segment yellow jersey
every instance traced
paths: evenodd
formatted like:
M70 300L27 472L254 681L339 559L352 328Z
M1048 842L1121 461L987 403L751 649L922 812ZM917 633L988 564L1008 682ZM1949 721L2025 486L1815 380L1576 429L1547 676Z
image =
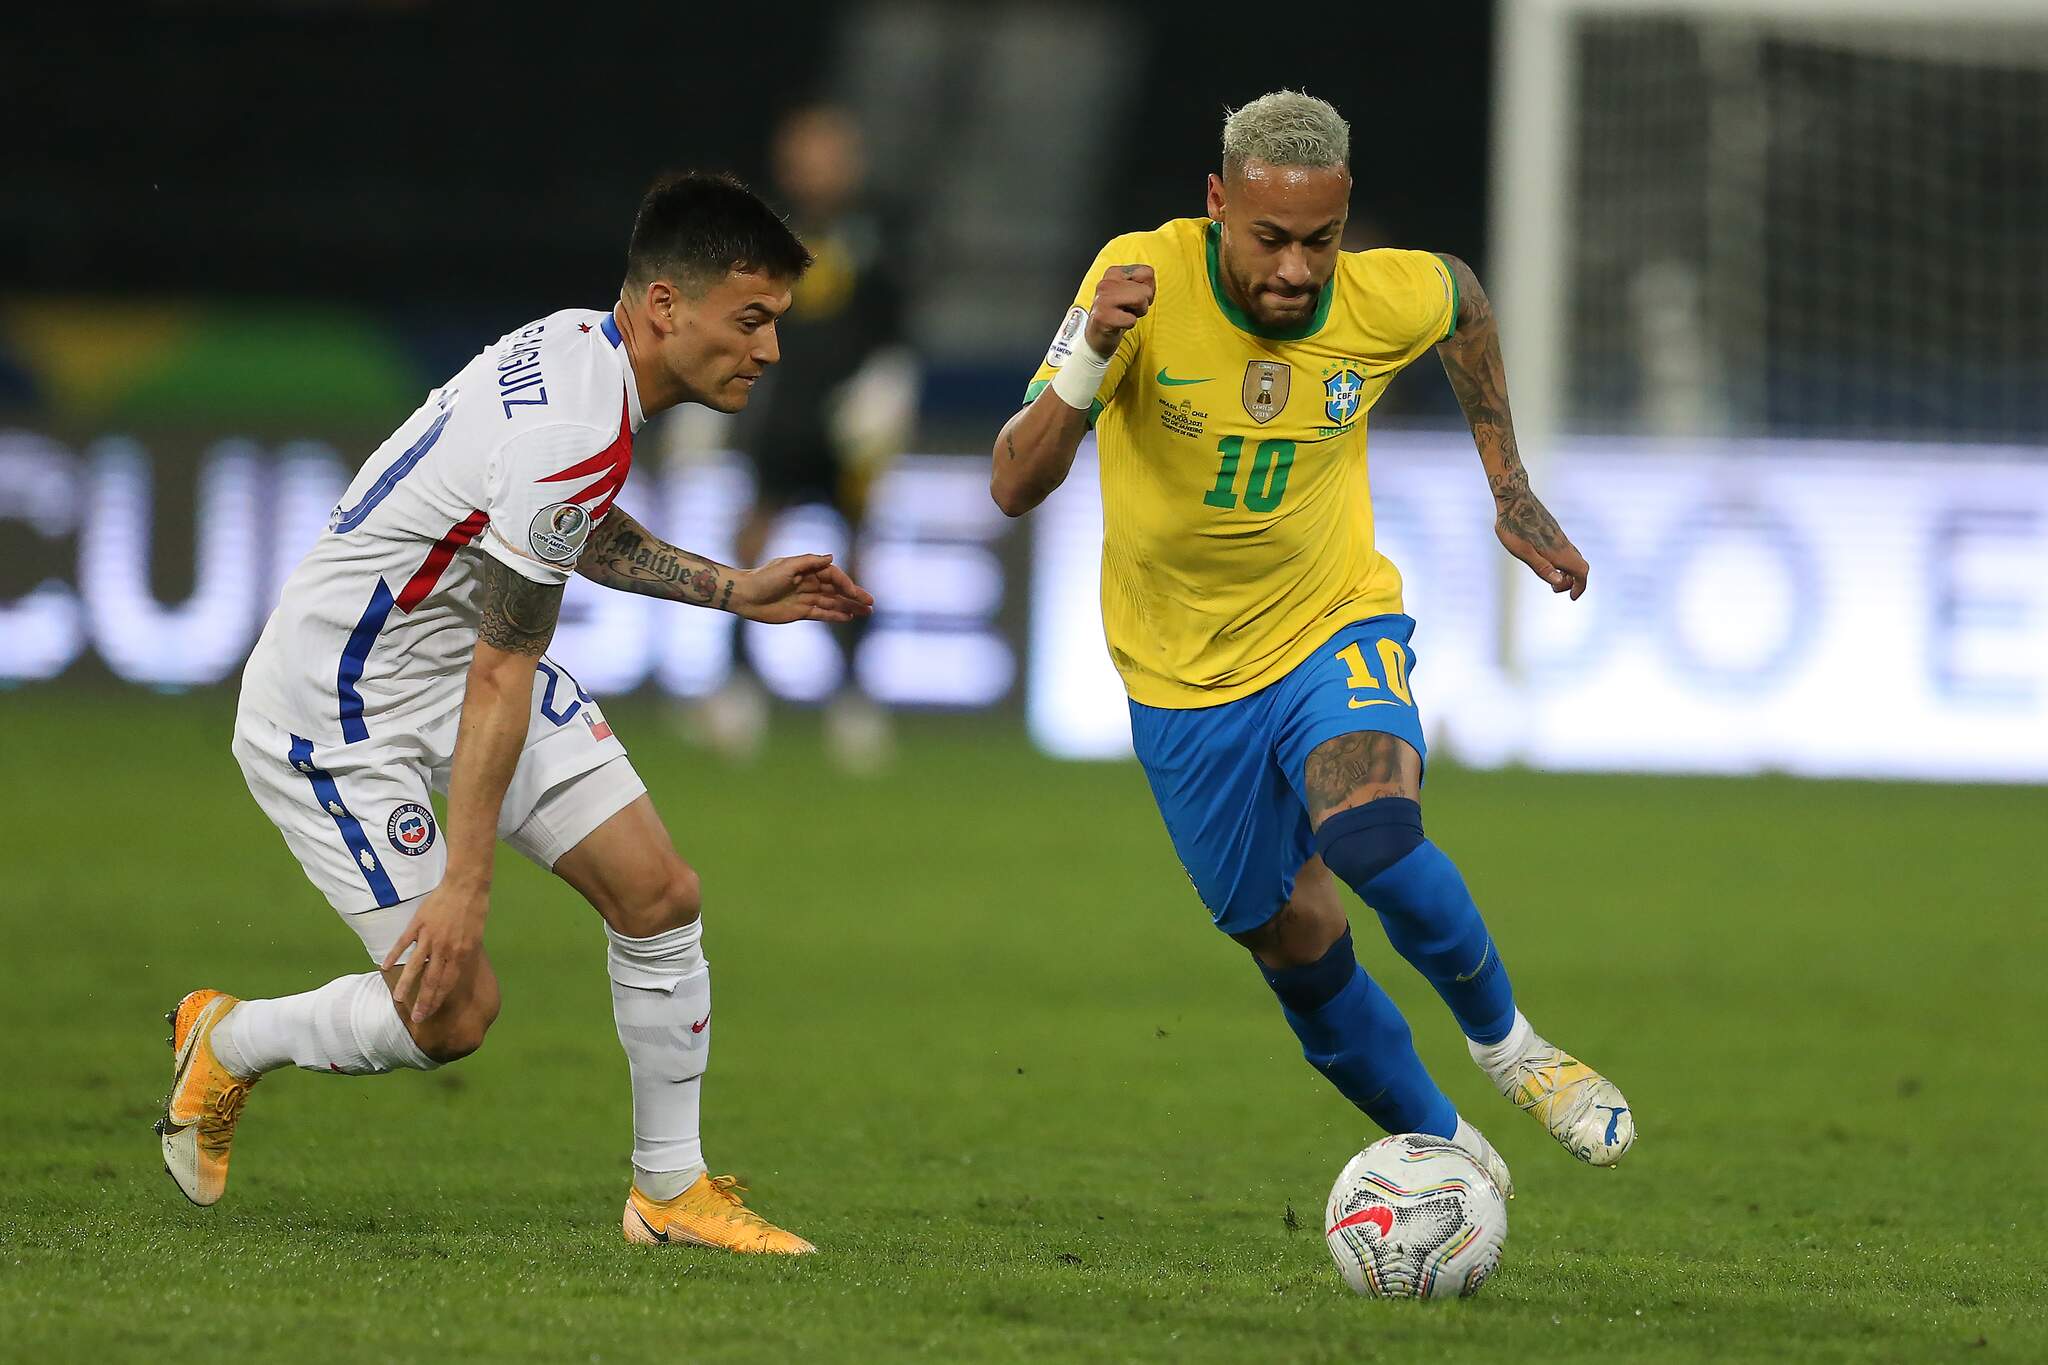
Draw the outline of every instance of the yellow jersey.
M1080 337L1099 280L1111 265L1150 264L1157 280L1153 305L1120 340L1089 417L1096 430L1104 517L1101 603L1109 651L1132 699L1155 708L1196 708L1239 699L1283 677L1347 623L1402 610L1400 573L1375 548L1367 462L1366 415L1396 372L1453 334L1459 301L1448 266L1427 252L1385 249L1343 254L1310 319L1285 329L1261 328L1226 295L1218 269L1219 228L1204 217L1115 238L1098 254L1025 398L1034 400Z

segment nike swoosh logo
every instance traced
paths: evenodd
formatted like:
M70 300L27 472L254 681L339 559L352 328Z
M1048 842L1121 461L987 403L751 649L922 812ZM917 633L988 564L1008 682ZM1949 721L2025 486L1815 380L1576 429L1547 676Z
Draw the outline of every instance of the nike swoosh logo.
M707 1015L702 1019L691 1024L691 1032L694 1034L701 1034L708 1025L710 1015L707 1011Z
M1489 941L1479 963L1470 973L1454 976L1455 983L1468 983L1475 979L1485 967L1493 952L1493 944Z
M1365 1224L1374 1226L1382 1238L1390 1235L1394 1220L1391 1208L1376 1205L1356 1212L1334 1224L1325 1235L1350 1227Z
M1162 386L1176 386L1191 385L1211 382L1211 377L1193 378L1175 378L1169 377L1167 367L1162 367L1155 380Z
M1361 699L1353 697L1349 699L1349 709L1357 709L1374 706L1395 705L1400 703L1390 699Z
M665 1231L657 1230L638 1210L634 1208L634 1216L640 1221L645 1229L660 1243L669 1243L669 1236Z

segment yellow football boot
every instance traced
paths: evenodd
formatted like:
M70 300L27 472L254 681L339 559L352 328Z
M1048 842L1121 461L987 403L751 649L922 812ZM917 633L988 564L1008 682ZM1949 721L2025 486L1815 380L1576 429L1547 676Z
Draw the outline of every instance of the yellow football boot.
M663 1202L650 1199L635 1187L630 1190L623 1217L623 1230L627 1242L639 1244L687 1244L747 1254L803 1255L817 1251L813 1243L775 1226L745 1206L738 1195L744 1189L733 1176L711 1176L707 1172L675 1198Z
M215 990L199 990L185 996L165 1019L173 1025L174 1074L163 1117L155 1125L161 1137L165 1168L191 1203L204 1207L216 1203L224 1193L234 1131L249 1090L259 1078L237 1077L221 1064L209 1043L212 1030L240 1000Z

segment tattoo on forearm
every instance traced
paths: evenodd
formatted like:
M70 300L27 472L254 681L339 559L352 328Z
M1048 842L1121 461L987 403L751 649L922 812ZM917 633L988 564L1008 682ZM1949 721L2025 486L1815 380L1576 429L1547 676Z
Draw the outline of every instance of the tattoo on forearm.
M1318 820L1326 813L1350 802L1360 793L1369 793L1368 798L1400 794L1403 789L1403 753L1406 743L1393 735L1377 732L1356 732L1327 740L1312 750L1305 764L1305 787L1311 816Z
M483 556L482 608L477 635L483 641L508 652L538 656L545 652L556 626L563 589L561 585L541 584L526 578L491 556Z
M1565 538L1557 521L1531 491L1527 475L1518 462L1510 474L1489 478L1496 501L1498 526L1525 541L1537 550L1554 550L1564 543Z
M1014 433L1006 429L1004 433L1004 440L1005 452L1010 460L1015 461L1019 456L1014 443Z
M729 576L725 581L721 595L717 605L718 609L723 610L728 607L735 583L735 579Z
M577 571L604 586L706 606L724 606L732 591L733 571L654 537L629 516L615 506L586 546Z
M1468 267L1457 261L1453 267L1469 316L1461 316L1458 334L1437 349L1488 472L1488 481L1496 503L1498 526L1540 550L1557 547L1565 538L1555 519L1534 495L1518 451L1509 404L1497 328L1485 296Z

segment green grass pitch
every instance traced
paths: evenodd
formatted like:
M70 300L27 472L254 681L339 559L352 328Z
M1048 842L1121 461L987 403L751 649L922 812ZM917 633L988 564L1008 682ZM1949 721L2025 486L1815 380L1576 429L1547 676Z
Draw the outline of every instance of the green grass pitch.
M190 987L277 995L365 967L355 941L318 899L245 793L228 752L225 700L26 694L0 697L0 999L9 1054L0 1132L0 1357L24 1360L789 1360L1535 1361L2048 1359L2048 1093L2040 1069L2048 790L1437 772L1430 787L1430 829L1464 866L1537 1026L1616 1076L1639 1114L1640 1144L1619 1170L1583 1169L1486 1088L1441 1006L1365 921L1360 951L1406 1010L1433 1071L1511 1161L1519 1184L1502 1271L1469 1303L1366 1303L1341 1288L1318 1236L1321 1201L1367 1125L1306 1067L1245 955L1212 932L1176 865L1134 765L1056 765L1004 730L936 721L913 727L895 775L860 783L821 767L801 721L753 769L728 770L681 747L650 705L613 712L683 851L703 871L718 1028L706 1095L708 1156L824 1252L797 1265L623 1245L618 1228L630 1132L596 920L553 880L506 855L489 940L505 986L505 1014L482 1053L444 1072L361 1080L279 1073L251 1098L224 1203L193 1210L162 1174L151 1128L169 1070L159 1014Z

